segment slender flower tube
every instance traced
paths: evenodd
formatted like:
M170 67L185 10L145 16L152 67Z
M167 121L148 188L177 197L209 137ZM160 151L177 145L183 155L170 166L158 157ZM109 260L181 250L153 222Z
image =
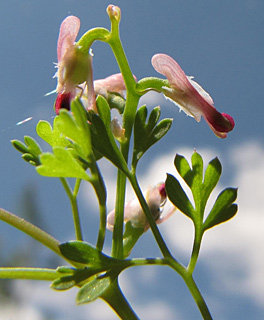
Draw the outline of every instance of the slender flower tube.
M151 212L157 224L159 224L164 221L174 212L176 208L174 208L164 215L161 215L163 207L167 199L167 195L165 189L165 183L161 183L155 186L151 186L144 192L144 196ZM147 219L142 209L140 204L137 199L133 199L133 200L126 203L124 210L124 223L130 221L133 227L138 228L144 228L144 232L148 230L149 226ZM115 209L108 214L107 219L107 227L109 230L113 230L114 223L115 217Z
M212 130L218 137L223 138L227 137L227 133L233 129L235 124L233 118L227 114L218 112L213 105L213 100L205 90L189 77L188 78L176 61L166 54L157 54L152 57L152 64L155 70L167 77L170 87L163 87L163 94L175 103L188 115L192 116L199 122L202 115Z
M55 75L58 80L56 91L58 94L55 104L55 110L57 114L61 108L69 109L71 100L75 97L80 84L88 82L89 76L92 76L92 68L91 66L92 58L89 52L84 52L75 42L80 26L80 20L74 16L69 16L65 18L60 27L60 31L57 46L57 53L58 61L57 66L58 70Z

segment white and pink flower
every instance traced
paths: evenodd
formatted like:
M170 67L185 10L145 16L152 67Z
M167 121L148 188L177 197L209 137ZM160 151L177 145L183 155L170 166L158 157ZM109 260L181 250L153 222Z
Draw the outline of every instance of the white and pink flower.
M166 54L157 54L152 57L152 64L155 70L165 76L168 80L170 87L163 87L163 94L175 103L187 114L195 118L199 122L202 115L212 130L218 137L223 138L227 137L227 133L233 129L235 124L233 118L227 114L218 112L214 107L212 98L209 95L202 87L192 80L192 77L187 77L176 61Z
M163 206L165 205L167 198L165 187L165 183L160 183L157 185L148 187L148 189L143 193L150 210L156 223L159 224L167 220L176 209L175 207L172 208L165 213L167 214L163 214ZM130 221L133 227L138 228L144 228L144 232L148 230L149 226L147 219L138 200L139 199L133 199L125 204L124 213L124 223ZM107 217L107 227L109 230L113 230L115 218L115 210L112 210Z

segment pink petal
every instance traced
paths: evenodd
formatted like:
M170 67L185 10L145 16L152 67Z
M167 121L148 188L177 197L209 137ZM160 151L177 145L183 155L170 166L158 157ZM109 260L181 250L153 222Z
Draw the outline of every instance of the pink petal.
M80 21L77 17L73 16L69 16L64 19L62 23L61 23L59 36L57 46L57 53L58 61L59 63L62 59L66 51L70 46L74 45L75 40L79 31L80 25Z
M172 86L179 90L184 92L189 89L191 85L184 72L181 68L176 61L169 56L165 54L157 54L152 57L152 61L151 61L153 66L156 71L164 75L168 80L171 86Z

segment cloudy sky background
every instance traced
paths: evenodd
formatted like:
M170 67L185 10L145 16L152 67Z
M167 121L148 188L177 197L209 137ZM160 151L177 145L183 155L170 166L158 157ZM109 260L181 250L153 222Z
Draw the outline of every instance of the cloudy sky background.
M263 278L264 262L263 243L264 239L263 192L264 188L263 97L263 22L264 4L261 0L185 1L184 0L115 1L122 8L121 36L132 70L138 79L148 76L158 76L150 62L152 55L161 52L171 55L188 75L192 75L212 96L218 109L234 116L236 127L225 140L217 139L203 120L199 123L179 112L176 107L156 94L149 94L141 101L151 108L161 104L162 117L174 117L173 126L167 136L143 157L139 170L142 189L165 179L166 172L176 174L173 162L176 152L190 158L194 148L204 157L206 163L217 155L223 164L223 175L210 203L224 187L239 187L239 212L234 219L207 232L204 237L200 256L195 273L195 278L215 319L260 319L264 311L264 283ZM36 137L35 126L40 118L52 121L54 96L44 97L45 93L54 89L56 82L52 77L55 71L53 64L56 60L56 45L60 23L69 13L81 18L81 35L90 28L97 26L110 27L105 10L109 3L105 1L61 0L55 1L12 0L0 3L1 78L0 83L1 108L0 127L1 159L0 164L1 183L0 206L37 223L61 241L72 239L74 235L68 201L58 180L39 177L33 168L22 161L19 154L11 147L10 140L16 138L22 140L24 135ZM199 313L182 280L169 269L157 267L140 267L125 271L121 277L121 286L141 319L200 319ZM11 286L16 307L7 303L1 306L1 319L42 319L116 319L115 314L101 301L88 305L76 307L74 301L76 290L62 293L52 292L47 283L20 281L13 281ZM27 266L56 266L59 262L41 245L32 241L18 231L0 222L0 250L1 266L21 260L20 253L29 260L20 262ZM159 227L171 250L180 261L187 263L191 251L193 231L190 220L178 212L171 219ZM81 191L80 206L87 241L94 243L96 238L97 218L95 198L90 187L83 184ZM97 43L93 46L95 78L102 78L119 71L111 53L105 44ZM140 240L133 253L134 256L156 256L160 254L149 231ZM105 175L108 189L114 190L115 169L104 160L100 165ZM23 200L30 195L30 205L37 207L34 215L27 216L29 205ZM31 121L19 126L15 123L32 116ZM109 209L113 209L114 199L109 191ZM128 199L134 197L128 187Z

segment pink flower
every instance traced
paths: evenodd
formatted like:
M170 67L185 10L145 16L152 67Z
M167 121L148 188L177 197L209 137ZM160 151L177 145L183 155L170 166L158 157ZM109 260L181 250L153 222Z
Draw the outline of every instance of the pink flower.
M218 137L223 138L227 136L227 132L231 131L234 127L234 120L230 115L223 113L219 113L214 107L212 98L198 84L189 77L188 78L176 61L169 56L164 54L157 54L152 57L152 64L156 71L167 77L170 87L163 87L163 92L165 96L174 102L187 114L195 118L199 122L202 115L212 130Z
M161 183L155 186L151 186L144 192L144 196L151 212L157 224L159 224L164 221L175 211L175 207L171 210L165 215L161 215L163 206L164 206L167 198L167 195L165 189L165 183ZM149 225L146 217L137 198L133 200L126 203L124 211L124 223L130 221L133 227L138 228L144 228L145 232L149 227ZM107 219L107 227L109 230L113 230L114 223L115 217L115 209L108 214Z
M79 85L87 81L91 72L91 58L89 52L84 52L81 47L75 44L75 42L80 26L80 20L74 16L67 16L61 24L57 47L57 52L58 62L57 66L58 70L55 75L58 79L57 90L58 96L54 106L57 114L61 108L69 109L71 100L76 96L76 91Z

